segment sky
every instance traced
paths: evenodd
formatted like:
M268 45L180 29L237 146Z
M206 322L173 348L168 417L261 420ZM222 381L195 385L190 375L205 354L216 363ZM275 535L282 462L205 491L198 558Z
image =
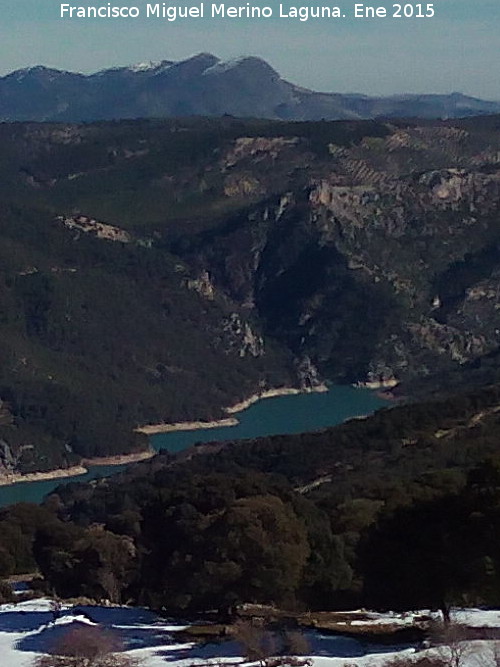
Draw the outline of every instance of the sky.
M292 19L185 19L174 22L142 16L136 19L60 19L60 0L0 0L0 74L36 64L86 73L109 67L152 61L183 59L200 52L210 52L225 60L242 55L255 55L264 58L286 79L304 87L327 92L352 92L380 95L403 93L440 93L459 92L487 99L500 100L500 0L436 0L433 4L435 15L431 18L354 18L355 0L334 0L328 7L339 6L346 19L311 19L305 22ZM111 0L111 6L137 6L145 15L147 0ZM279 12L280 0L250 0L251 4L272 7L275 17ZM71 6L108 6L107 0L72 0ZM285 5L316 6L320 0L284 0ZM364 5L385 7L392 15L393 3L377 0ZM168 5L200 4L198 0L167 0ZM245 4L245 0L228 0L225 6ZM211 5L211 0L205 0L206 12ZM426 13L426 2L421 5Z

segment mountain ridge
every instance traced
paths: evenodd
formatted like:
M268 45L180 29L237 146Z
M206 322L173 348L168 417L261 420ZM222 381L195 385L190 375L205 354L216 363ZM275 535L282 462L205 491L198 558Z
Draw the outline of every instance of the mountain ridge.
M145 117L218 116L228 115L283 120L346 120L401 117L438 118L455 118L476 115L500 113L500 102L484 100L455 92L448 94L415 94L405 93L388 96L370 96L360 93L319 92L287 81L265 60L256 56L243 56L225 61L210 53L200 53L180 61L165 60L121 67L113 67L86 74L37 65L16 70L0 78L0 121L38 121L85 122Z

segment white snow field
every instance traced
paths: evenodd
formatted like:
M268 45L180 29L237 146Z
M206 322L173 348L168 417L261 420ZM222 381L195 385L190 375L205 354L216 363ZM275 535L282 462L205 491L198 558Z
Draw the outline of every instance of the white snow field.
M23 602L0 605L0 667L31 667L36 657L47 653L54 641L70 628L80 625L98 625L114 632L122 639L127 654L141 660L141 667L188 667L199 664L238 664L244 661L238 654L238 645L231 641L201 645L178 640L175 635L188 626L169 622L146 609L129 607L63 606L58 619L54 620L51 600L43 598ZM308 635L311 647L313 667L382 667L396 657L410 660L427 655L436 654L436 648L417 652L415 647L401 646L385 647L370 645L352 638L315 632ZM460 667L498 667L500 641L468 641ZM500 628L500 610L467 609L455 612L454 619L471 627ZM413 614L379 614L368 612L370 622L408 625L413 618L429 612L420 612ZM352 624L361 624L365 622L352 620Z
M54 641L71 627L81 625L98 625L114 631L121 637L131 653L136 653L134 646L149 647L144 649L145 657L144 667L151 667L157 664L165 666L164 654L170 655L191 649L192 644L178 643L171 639L173 634L187 627L165 623L153 613L143 609L72 606L66 605L62 607L59 618L54 621L51 600L43 598L24 602L0 605L0 667L26 667L31 666L35 658L46 653Z

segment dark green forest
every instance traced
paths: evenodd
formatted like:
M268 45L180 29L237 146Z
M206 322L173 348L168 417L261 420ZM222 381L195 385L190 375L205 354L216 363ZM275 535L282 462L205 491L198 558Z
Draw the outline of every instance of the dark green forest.
M142 424L221 417L223 408L263 388L300 383L295 355L285 344L265 334L262 319L220 288L209 283L206 291L199 276L207 269L181 255L192 233L226 223L231 212L248 209L248 202L222 195L223 176L212 165L239 135L269 136L301 134L313 151L325 155L329 139L349 143L369 133L384 134L388 131L377 123L276 123L264 121L227 120L199 119L100 123L84 126L15 123L0 125L0 333L3 345L0 354L0 433L3 464L7 472L27 472L70 466L84 457L103 456L145 449L148 442L133 429ZM75 220L100 221L126 236L100 237L96 230L72 225Z
M383 608L432 607L447 613L451 604L499 604L498 510L500 501L499 421L500 417L500 118L494 117L447 121L334 122L294 123L226 118L82 124L0 124L0 456L3 474L67 467L83 458L145 450L148 441L134 430L142 424L223 417L223 408L262 390L286 386L311 389L325 380L393 387L394 407L325 431L208 446L174 456L166 452L109 480L62 486L39 507L20 504L0 512L0 575L38 570L40 588L58 595L138 603L186 616L210 609L226 611L243 602L273 603L287 609L335 609L362 605Z
M451 605L499 604L500 595L498 527L500 502L500 462L498 446L500 388L493 387L443 400L381 410L373 416L314 433L232 442L215 452L192 452L190 457L164 453L117 476L88 484L74 482L60 487L39 507L22 504L1 511L0 575L39 569L42 588L63 597L82 596L119 602L132 601L171 613L191 616L213 608L223 614L242 602L272 603L289 610L326 610L363 606L385 609L435 608L447 613Z
M84 124L5 123L0 125L0 454L4 472L25 472L70 466L85 457L133 452L148 445L134 430L139 424L220 418L224 408L262 389L286 386L309 388L327 379L338 383L399 381L398 395L413 398L500 381L498 359L500 247L498 158L500 146L499 118L493 117L449 121L399 121L281 122L225 117L127 121Z

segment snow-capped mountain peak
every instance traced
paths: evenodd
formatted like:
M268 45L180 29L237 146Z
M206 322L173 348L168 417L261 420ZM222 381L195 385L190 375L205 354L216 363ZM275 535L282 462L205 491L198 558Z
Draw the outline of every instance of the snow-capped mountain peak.
M158 69L163 63L162 61L147 61L145 62L137 63L129 66L125 68L132 72L142 72L154 70Z

